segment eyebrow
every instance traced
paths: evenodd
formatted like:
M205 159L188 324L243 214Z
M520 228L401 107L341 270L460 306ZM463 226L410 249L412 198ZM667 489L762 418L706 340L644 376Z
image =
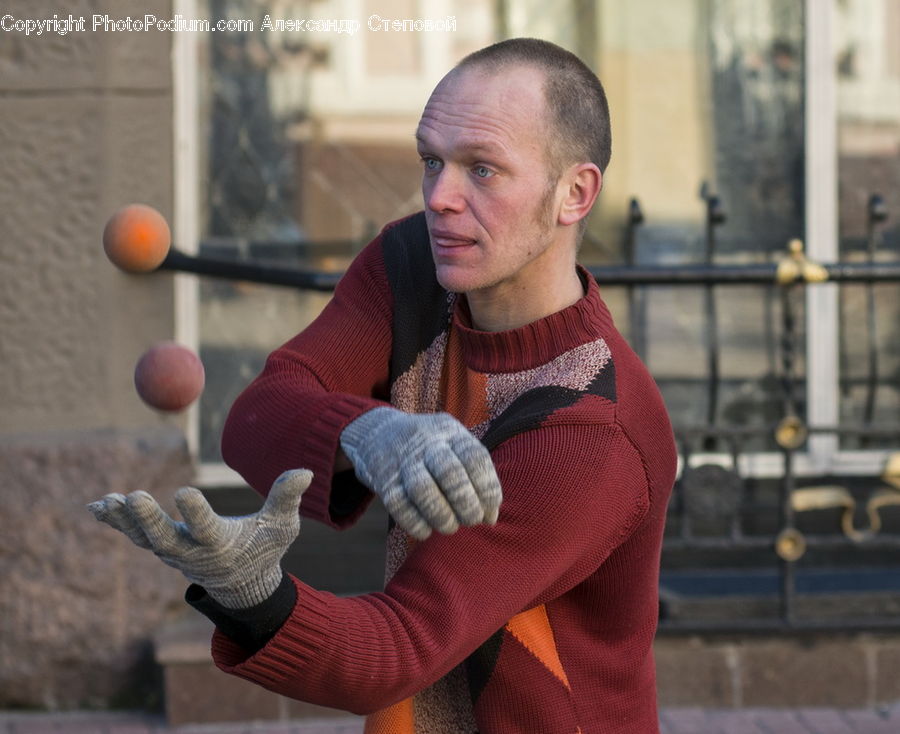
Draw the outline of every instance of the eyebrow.
M503 154L504 150L500 147L475 141L469 142L463 141L458 148L471 155L487 155L490 157L496 157ZM416 132L415 137L417 143L417 147L423 147L428 148L433 147L420 133Z

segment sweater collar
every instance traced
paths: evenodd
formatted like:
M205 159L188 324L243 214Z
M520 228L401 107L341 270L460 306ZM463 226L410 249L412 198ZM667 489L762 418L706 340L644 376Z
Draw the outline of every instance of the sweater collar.
M476 371L488 373L515 372L534 368L553 360L571 349L599 338L609 333L613 327L612 318L600 295L599 285L583 267L578 266L578 273L586 289L585 295L569 307L536 321L511 330L496 332L487 332L474 329L467 301L463 295L457 299L453 315L453 328L459 337L467 367Z

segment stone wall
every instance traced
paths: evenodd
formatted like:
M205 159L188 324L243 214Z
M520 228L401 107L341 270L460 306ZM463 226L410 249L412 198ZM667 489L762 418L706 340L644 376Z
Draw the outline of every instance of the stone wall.
M769 636L761 634L688 636L660 635L655 644L659 698L662 706L695 706L715 708L816 706L821 707L868 707L900 701L900 637L895 633L823 633L795 631L787 634Z
M0 443L0 466L4 467L0 509L3 525L0 542L0 707L83 708L111 706L142 707L155 705L160 691L152 663L150 639L160 624L183 612L184 582L178 573L130 543L124 536L94 521L84 505L108 492L125 492L140 488L151 491L171 512L174 489L188 482L190 465L181 431L163 429L129 432L105 430L8 437Z
M136 358L151 344L174 334L173 275L138 277L121 274L106 261L100 242L104 222L116 208L136 200L155 206L170 218L173 210L172 73L170 57L173 33L89 32L32 36L6 31L0 41L0 203L4 235L0 239L0 583L0 706L67 707L123 704L153 688L144 672L153 630L171 614L184 587L174 573L91 519L84 504L108 491L150 490L167 503L176 487L190 480L191 467L181 418L161 417L143 406L133 392L132 371ZM89 26L93 14L172 17L170 1L35 0L5 9L17 18L86 17Z

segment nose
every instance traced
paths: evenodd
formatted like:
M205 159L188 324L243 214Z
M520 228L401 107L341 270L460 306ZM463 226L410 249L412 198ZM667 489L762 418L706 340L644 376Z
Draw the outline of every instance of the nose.
M437 213L460 212L464 207L464 199L462 187L462 183L459 178L449 166L445 166L439 173L423 178L423 196L426 206L432 211Z

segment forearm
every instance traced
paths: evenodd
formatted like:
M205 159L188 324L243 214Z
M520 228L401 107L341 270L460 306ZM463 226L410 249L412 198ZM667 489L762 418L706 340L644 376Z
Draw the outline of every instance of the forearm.
M262 647L254 649L246 637L243 642L219 624L212 640L213 657L220 670L252 681L286 697L361 714L368 714L382 709L413 694L448 672L465 657L450 659L438 638L409 629L408 611L384 594L370 594L358 597L342 598L313 589L291 577L296 589L295 605L280 630L269 638ZM245 622L240 624L246 634L249 625Z
M240 473L252 488L264 496L273 479L288 467L304 466L314 473L314 483L305 495L301 510L304 515L325 523L344 526L359 514L343 510L339 519L332 516L331 507L334 499L339 504L347 505L341 498L333 496L333 490L353 489L356 484L349 462L342 456L339 439L343 427L361 413L385 403L373 398L308 390L300 380L278 377L274 384L266 384L264 375L236 401L223 429L222 450L226 463ZM288 388L294 397L289 402L283 394ZM289 382L285 388L279 386L281 382Z
M223 429L222 450L224 461L241 474L253 488L264 495L274 478L286 469L302 466L312 469L316 479L304 499L303 514L330 523L328 513L333 476L351 468L341 455L338 437L347 423L374 407L386 404L391 341L391 296L384 269L379 238L360 254L341 281L331 301L312 324L270 355L262 372L238 397L231 409Z
M363 712L384 707L430 685L462 661L518 613L557 598L591 575L645 514L646 489L639 460L616 449L614 458L597 462L595 447L607 440L605 430L583 431L586 440L573 444L565 459L542 450L525 436L499 458L500 479L511 488L496 526L463 528L453 535L436 534L415 546L383 593L341 599L297 583L297 603L283 626L265 647L252 655L220 631L213 647L218 666L292 698ZM608 482L598 483L598 476L609 476Z

